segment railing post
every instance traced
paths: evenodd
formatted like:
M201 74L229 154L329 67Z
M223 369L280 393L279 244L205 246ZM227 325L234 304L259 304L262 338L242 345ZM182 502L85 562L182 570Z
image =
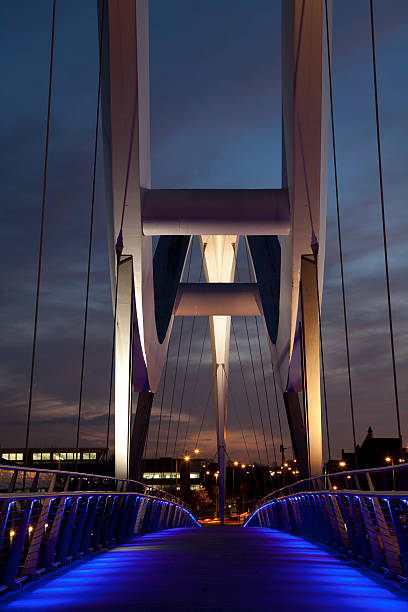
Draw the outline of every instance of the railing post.
M19 588L16 582L17 574L25 543L25 539L27 535L27 530L31 514L34 501L32 500L27 500L24 506L23 514L20 520L18 529L15 534L7 560L3 574L2 579L3 584L7 585L10 590L15 590Z
M399 547L401 554L401 559L403 568L405 573L405 577L408 578L408 538L406 528L402 523L400 515L396 507L397 500L389 500L389 505L390 511L392 518L395 531L398 541Z
M94 527L96 514L99 502L100 497L94 495L89 497L87 506L86 521L83 532L82 543L81 541L80 552L87 554L90 549L91 536L93 527Z
M81 498L77 505L77 507L73 531L69 552L72 557L77 557L81 545L81 541L84 530L86 518L89 506L90 497L86 496Z
M56 560L63 564L66 563L74 526L77 507L80 497L67 497L66 502L71 501L71 506L68 511L68 516L61 535L59 545L56 552ZM66 506L65 504L64 513Z
M382 508L377 497L373 496L372 501L381 538L385 559L390 572L395 575L400 574L402 569L399 559L399 554L398 543L396 539L396 536L392 537L386 522ZM370 490L374 492L374 488L370 474L367 474L367 478Z

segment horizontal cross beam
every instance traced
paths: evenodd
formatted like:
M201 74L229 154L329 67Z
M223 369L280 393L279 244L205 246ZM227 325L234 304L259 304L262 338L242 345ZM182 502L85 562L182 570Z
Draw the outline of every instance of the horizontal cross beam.
M158 235L290 235L290 210L287 190L280 189L141 189L143 234L151 236Z
M173 312L175 316L258 316L263 313L258 286L256 283L180 283L174 306Z

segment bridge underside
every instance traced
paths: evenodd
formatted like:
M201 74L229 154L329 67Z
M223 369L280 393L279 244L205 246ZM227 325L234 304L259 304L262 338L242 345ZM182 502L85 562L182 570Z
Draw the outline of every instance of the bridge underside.
M319 610L365 612L383 610L390 612L408 610L407 603L366 576L311 543L288 534L262 528L244 529L240 527L206 527L201 529L177 529L146 535L98 556L56 577L21 595L5 606L5 610L24 612L35 610L58 612L119 610L168 611L187 612L193 610L246 612L250 610L295 610L312 611Z

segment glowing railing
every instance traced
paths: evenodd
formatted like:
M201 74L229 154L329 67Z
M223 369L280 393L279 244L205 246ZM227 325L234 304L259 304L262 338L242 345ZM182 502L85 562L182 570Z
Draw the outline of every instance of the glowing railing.
M111 477L6 466L0 466L0 592L16 589L29 580L40 578L43 574L91 553L99 551L144 533L168 528L199 525L188 506L178 499L162 491L135 481L115 479Z
M367 568L382 573L403 583L408 583L408 498L407 485L408 469L405 464L386 468L337 473L301 481L272 493L262 500L244 526L268 527L291 532L297 535L335 549Z

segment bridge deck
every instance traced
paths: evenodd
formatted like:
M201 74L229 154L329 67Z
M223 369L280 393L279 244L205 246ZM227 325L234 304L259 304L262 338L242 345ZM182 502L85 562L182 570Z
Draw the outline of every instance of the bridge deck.
M178 611L230 611L280 610L371 611L408 611L408 604L386 589L312 544L290 535L267 529L234 527L206 527L201 529L178 529L147 535L91 559L87 562L41 583L0 608L4 610L55 612L140 610L144 612L161 610Z

